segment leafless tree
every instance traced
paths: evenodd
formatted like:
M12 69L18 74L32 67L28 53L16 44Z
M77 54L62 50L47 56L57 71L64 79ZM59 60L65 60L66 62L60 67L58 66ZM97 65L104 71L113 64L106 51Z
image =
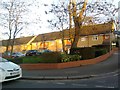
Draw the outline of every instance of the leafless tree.
M27 7L31 6L31 4L26 2L22 0L11 0L7 1L2 1L1 6L4 11L2 11L1 21L2 21L0 25L5 26L3 27L9 30L4 33L4 34L8 35L9 39L7 40L6 51L7 53L8 51L9 46L11 46L11 55L13 51L13 47L14 45L15 39L18 33L22 30L23 30L24 26L29 24L28 23L28 22L24 20L23 19L27 11L28 13L29 11Z
M47 21L50 23L50 27L55 29L59 30L61 35L60 34L62 43L62 49L65 54L65 48L64 35L64 31L62 31L68 27L67 23L68 25L68 16L67 3L61 1L57 4L51 4L51 8L52 7L50 11L46 12L48 11L45 11L46 14L53 14L54 18ZM45 5L46 7L46 4Z
M54 26L52 27L59 29L63 32L63 28L62 28L64 24L63 24L65 20L68 21L71 19L74 24L73 25L74 29L75 27L75 35L74 35L72 43L71 48L76 48L77 46L82 25L85 23L84 21L86 17L91 16L93 19L94 23L98 23L96 24L108 22L112 20L113 22L114 18L115 15L117 11L118 13L119 8L115 7L116 6L111 3L113 2L108 2L105 0L104 1L102 0L97 1L93 2L91 2L91 3L86 0L82 0L75 2L70 2L73 0L70 0L69 4L63 7L64 6L60 6L61 4L56 5L52 4L52 8L50 12L55 14L58 19L58 22L55 17L54 19L56 20L49 20L47 21L52 25ZM66 16L64 16L64 20L60 18L65 14L62 13L66 13L66 15L71 14L71 16L73 17L69 18ZM64 40L64 32L63 34L62 32L63 36L62 40ZM45 11L46 15L47 14L49 13ZM99 16L103 16L102 18ZM61 12L62 7L63 9ZM46 3L45 6L47 6ZM69 7L69 8L66 7L70 6ZM73 26L69 27L72 28L72 27ZM103 19L104 17L104 21ZM54 21L54 23L52 22ZM64 47L64 44L63 45Z

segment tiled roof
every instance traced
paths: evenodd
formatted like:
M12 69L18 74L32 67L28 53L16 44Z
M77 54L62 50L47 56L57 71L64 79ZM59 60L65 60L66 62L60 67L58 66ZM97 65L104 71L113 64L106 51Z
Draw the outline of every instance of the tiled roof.
M98 34L109 33L112 29L112 27L113 23L111 22L107 23L94 25L90 25L83 27L82 27L80 35L93 35Z
M30 36L28 37L16 38L15 41L15 45L25 44L29 42L30 39L31 41L32 37L33 37L35 36ZM2 46L6 46L7 44L7 40L3 40L1 41L0 41L2 44Z
M48 40L46 41L54 40L60 38L60 32L53 32L51 33L39 34L35 39L33 42L45 41Z
M93 35L100 34L109 33L111 31L112 27L112 23L110 22L107 23L94 25L90 25L84 26L81 28L80 35L81 36ZM42 34L39 34L33 41L33 42L48 41L49 41L62 38L62 32L58 31L60 32L54 32ZM27 37L17 38L15 41L15 45L26 44L30 41L28 40L30 40L35 36L29 36L31 37ZM74 28L71 30L68 29L64 30L64 38L67 38L65 39L69 38L69 36L73 37L74 35ZM3 46L7 45L6 44L6 40L3 40L2 43Z

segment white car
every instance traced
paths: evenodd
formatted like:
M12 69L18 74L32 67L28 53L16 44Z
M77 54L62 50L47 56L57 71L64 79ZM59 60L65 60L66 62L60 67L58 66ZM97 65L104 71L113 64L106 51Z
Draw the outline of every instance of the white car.
M7 60L1 57L0 58L0 82L2 82L12 80L18 79L22 77L22 70L19 65L18 65Z

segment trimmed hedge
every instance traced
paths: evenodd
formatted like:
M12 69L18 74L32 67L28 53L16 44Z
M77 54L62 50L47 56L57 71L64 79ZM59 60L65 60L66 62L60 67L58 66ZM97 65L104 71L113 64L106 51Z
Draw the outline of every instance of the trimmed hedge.
M109 53L109 46L105 45L98 45L96 46L91 47L79 48L75 48L71 49L70 54L73 55L79 55L83 58L80 59L84 60L87 59L91 59L102 55L107 53L108 51Z
M103 55L107 53L107 50L105 49L98 49L100 50L96 50L95 53L95 57L97 57Z
M60 63L62 58L62 57L61 53L57 52L46 52L48 53L44 53L39 56L39 58L42 59L38 62L41 63Z
M73 48L70 50L70 54L73 55L79 55L83 58L80 59L84 60L87 59L91 59L95 57L95 48L93 47L87 47L83 48Z
M60 53L58 52L46 52L48 53L44 53L38 56L28 56L17 58L12 58L8 59L8 60L13 62L17 64L28 63L57 63L61 62L62 57Z
M97 52L97 50L99 50L103 49L107 51L108 53L110 50L110 45L95 45L93 46Z
M94 47L89 47L85 48L77 48L71 49L71 51L70 55L64 54L59 53L61 52L52 52L42 53L41 55L35 56L28 56L17 58L12 58L8 59L8 60L13 62L17 64L28 63L57 63L66 62L75 61L82 60L91 59L107 53L109 51L105 48L102 48L98 47L100 48Z
M18 58L14 58L8 59L8 60L13 62L17 64L28 63L34 63L32 64L37 63L59 63L64 62L77 61L81 59L82 58L78 55L70 55L62 54L58 52L47 52L49 53L44 53L38 56L27 56Z

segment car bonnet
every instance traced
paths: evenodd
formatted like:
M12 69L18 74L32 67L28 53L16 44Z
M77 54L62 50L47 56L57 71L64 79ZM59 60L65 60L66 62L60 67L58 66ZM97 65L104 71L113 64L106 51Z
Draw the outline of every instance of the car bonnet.
M0 62L0 68L3 68L5 70L11 69L20 68L20 66L14 63L10 62Z

